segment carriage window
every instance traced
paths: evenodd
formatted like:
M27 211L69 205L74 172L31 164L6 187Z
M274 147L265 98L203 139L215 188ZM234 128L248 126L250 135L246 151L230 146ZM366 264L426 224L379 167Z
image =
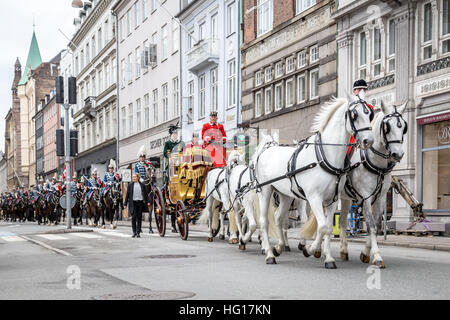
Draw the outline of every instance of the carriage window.
M424 209L450 209L450 168L448 164L450 163L450 120L429 124L423 126L422 173L422 186Z

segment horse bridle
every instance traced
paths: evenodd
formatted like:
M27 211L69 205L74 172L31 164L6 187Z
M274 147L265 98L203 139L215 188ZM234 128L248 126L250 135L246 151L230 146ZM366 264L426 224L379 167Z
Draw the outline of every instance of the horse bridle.
M345 122L347 122L347 117L349 120L350 126L354 134L355 140L359 132L364 131L371 131L373 127L366 127L358 129L356 127L354 123L357 119L359 115L355 107L359 104L363 106L363 110L364 114L370 114L369 117L371 123L374 117L374 111L370 108L368 107L367 103L363 100L359 98L358 99L358 100L351 103L348 108L345 115Z

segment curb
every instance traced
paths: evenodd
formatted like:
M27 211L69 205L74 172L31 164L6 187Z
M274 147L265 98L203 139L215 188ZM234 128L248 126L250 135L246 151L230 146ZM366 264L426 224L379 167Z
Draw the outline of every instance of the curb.
M422 249L431 250L443 251L450 252L450 245L434 244L418 243L396 242L392 242L382 240L378 241L378 245L387 246L392 246L410 248ZM347 239L348 242L361 243L365 243L365 239ZM337 241L339 240L334 240Z

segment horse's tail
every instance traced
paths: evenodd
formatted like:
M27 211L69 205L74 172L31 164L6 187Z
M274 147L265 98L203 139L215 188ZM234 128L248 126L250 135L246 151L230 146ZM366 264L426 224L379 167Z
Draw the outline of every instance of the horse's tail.
M309 217L307 221L302 227L300 231L300 235L305 239L308 240L312 240L317 229L317 220L311 208Z
M215 199L213 199L212 207L213 213L212 229L217 229L219 224L220 209L221 205L220 207L221 202ZM203 209L201 214L198 220L198 223L203 224L208 224L208 210L206 206L205 209Z
M257 223L259 229L260 227L260 206L258 194L255 190L251 190L243 199L243 204L244 208L248 208L248 207L252 206L254 214L254 218ZM273 198L272 196L269 205L268 212L268 216L269 236L273 238L277 238L277 234L276 232L275 225L274 214L277 208L275 207Z

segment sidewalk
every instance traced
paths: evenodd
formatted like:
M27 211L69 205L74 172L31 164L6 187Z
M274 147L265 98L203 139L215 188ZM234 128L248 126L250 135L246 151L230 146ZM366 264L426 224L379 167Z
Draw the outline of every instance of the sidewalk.
M420 237L403 235L387 235L387 240L384 240L384 236L378 236L377 238L379 246L392 246L412 248L419 248L423 249L445 251L450 252L450 237L438 236L424 236ZM288 230L288 239L300 240L299 239L300 228L292 228ZM193 225L192 223L188 225L190 230L208 232L206 225L199 224ZM361 235L356 238L354 237L348 237L348 242L361 243L365 243L367 235ZM131 221L119 221L118 225L131 227ZM143 220L141 228L148 229L148 222ZM155 222L152 223L154 232L158 232L156 230ZM171 228L169 219L167 223L167 228ZM332 238L332 241L339 241L339 238Z

